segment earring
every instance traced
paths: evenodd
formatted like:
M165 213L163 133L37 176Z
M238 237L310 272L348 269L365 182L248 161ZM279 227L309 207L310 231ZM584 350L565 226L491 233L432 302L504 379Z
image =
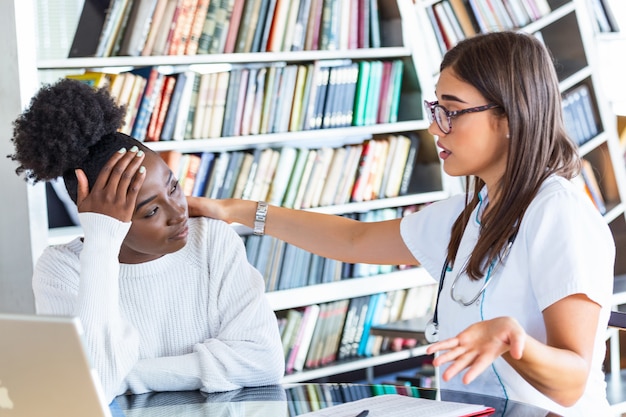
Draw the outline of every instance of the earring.
M506 135L507 140L508 139L510 139L510 135L508 132Z

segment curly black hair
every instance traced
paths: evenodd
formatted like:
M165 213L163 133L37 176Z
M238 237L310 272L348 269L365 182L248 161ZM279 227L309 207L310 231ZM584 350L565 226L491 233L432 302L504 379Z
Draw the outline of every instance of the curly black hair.
M25 180L33 183L51 180L62 176L72 200L76 201L77 182L74 169L81 168L87 176L90 185L94 184L101 169L111 155L122 147L138 146L143 149L147 149L140 142L119 132L126 110L124 106L118 106L106 88L96 89L81 81L70 79L61 79L55 83L43 86L31 100L29 107L13 122L14 129L12 140L16 153L7 156L20 164L15 173L25 176Z

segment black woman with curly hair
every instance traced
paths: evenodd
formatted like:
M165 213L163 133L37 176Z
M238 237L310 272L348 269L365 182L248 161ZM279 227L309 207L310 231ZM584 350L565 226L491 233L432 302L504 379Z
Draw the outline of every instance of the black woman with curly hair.
M29 107L15 120L13 139L15 154L8 156L19 163L16 172L32 182L52 180L62 175L69 194L76 204L84 236L68 243L47 248L37 262L33 278L36 314L78 316L85 330L87 349L98 372L108 400L128 391L134 393L179 390L227 391L246 386L260 386L278 383L284 372L284 357L275 317L264 294L264 283L260 273L248 263L242 241L233 229L222 221L204 218L189 218L187 202L176 178L161 157L138 141L119 132L125 110L117 105L105 89L95 89L79 81L64 79L52 85L46 85L33 97Z

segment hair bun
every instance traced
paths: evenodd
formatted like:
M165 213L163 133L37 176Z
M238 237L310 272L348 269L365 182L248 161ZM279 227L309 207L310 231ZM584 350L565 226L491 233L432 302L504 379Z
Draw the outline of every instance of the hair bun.
M97 143L105 136L116 132L122 125L125 108L117 105L106 88L96 89L81 81L69 79L62 79L54 84L42 87L31 100L29 107L14 122L14 132L12 140L16 151L10 158L21 163L16 172L20 174L25 173L27 179L35 181L55 179L67 171L75 169L89 154L89 148Z

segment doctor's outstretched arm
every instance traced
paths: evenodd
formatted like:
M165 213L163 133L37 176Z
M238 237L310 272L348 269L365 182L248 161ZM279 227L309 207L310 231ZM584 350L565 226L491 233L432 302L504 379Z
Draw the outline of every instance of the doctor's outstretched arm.
M318 255L350 263L388 264L395 265L399 264L416 265L417 262L404 243L400 233L400 219L377 222L363 222L339 216L285 208L269 205L264 228L264 233L280 239ZM189 215L215 218L231 223L239 223L253 228L257 206L257 201L234 199L217 200L200 197L188 197Z

